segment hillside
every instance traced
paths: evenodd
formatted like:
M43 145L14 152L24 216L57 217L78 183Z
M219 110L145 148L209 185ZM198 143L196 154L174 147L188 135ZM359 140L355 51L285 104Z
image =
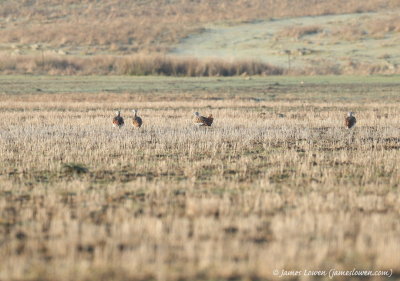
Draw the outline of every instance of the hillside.
M292 74L372 74L376 73L391 74L399 72L400 58L398 50L400 43L400 12L380 12L314 16L259 21L234 25L210 25L204 32L189 37L176 46L172 53L176 55L203 58L216 57L228 60L237 59L249 59L268 63L281 68Z
M186 38L203 32L212 24L239 24L263 20L309 16L372 12L391 10L399 8L400 3L394 0L344 1L290 1L264 0L246 1L242 0L202 1L181 0L177 1L153 1L149 0L135 1L110 0L102 1L58 1L54 0L34 1L14 1L6 0L0 2L0 71L4 73L26 72L31 73L44 72L53 74L61 73L65 74L74 73L90 74L91 70L82 70L89 61L79 63L75 60L82 58L91 58L98 55L127 56L142 54L167 54ZM60 65L59 61L52 66L43 67L44 55L47 60L57 57L69 57ZM110 62L101 62L97 59L96 66L101 65L107 70L102 72L115 72L116 65L109 66ZM68 67L74 63L80 66ZM398 25L393 29L398 30Z

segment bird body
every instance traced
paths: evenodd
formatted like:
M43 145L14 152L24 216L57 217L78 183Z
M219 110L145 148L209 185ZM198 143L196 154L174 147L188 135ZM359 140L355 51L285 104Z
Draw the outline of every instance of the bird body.
M198 112L196 112L194 113L195 117L194 120L194 124L198 126L211 126L213 122L213 117L211 113L208 117L201 116Z
M122 116L120 115L120 111L118 111L117 110L116 115L113 119L113 126L115 127L122 128L120 127L124 126L124 120Z
M143 122L142 121L141 117L137 116L137 114L138 110L134 110L136 109L132 110L132 111L134 115L132 122L132 124L135 128L139 128L141 127Z
M356 118L352 115L355 113L352 112L348 112L347 117L345 119L345 126L349 129L355 126L356 122Z
M115 127L122 128L120 127L124 126L124 118L122 118L121 113L122 112L118 110L115 114L116 115L113 119L113 126Z

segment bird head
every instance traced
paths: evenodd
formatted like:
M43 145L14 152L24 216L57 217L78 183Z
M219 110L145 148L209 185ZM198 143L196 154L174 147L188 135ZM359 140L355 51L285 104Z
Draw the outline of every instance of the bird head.
M350 117L352 117L354 113L355 112L348 112L347 116Z
M200 116L199 112L194 112L194 114L196 117L200 117Z
M120 116L120 111L118 109L116 112L116 116Z
M138 111L137 109L133 109L132 111L134 115L136 115Z

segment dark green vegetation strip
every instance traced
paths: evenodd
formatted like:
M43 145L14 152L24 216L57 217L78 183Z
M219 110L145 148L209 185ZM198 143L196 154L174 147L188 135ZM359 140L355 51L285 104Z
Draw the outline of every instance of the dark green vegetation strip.
M192 98L200 97L205 98L204 93L207 93L207 98L213 99L224 98L231 98L239 94L243 98L254 98L264 100L288 100L333 101L345 102L354 101L386 101L400 100L400 95L396 89L400 87L400 75L392 76L333 76L297 77L285 76L251 77L247 79L243 77L186 78L164 77L138 77L114 76L0 76L0 94L85 93L125 93L161 95L172 98L188 98L181 95L190 93Z

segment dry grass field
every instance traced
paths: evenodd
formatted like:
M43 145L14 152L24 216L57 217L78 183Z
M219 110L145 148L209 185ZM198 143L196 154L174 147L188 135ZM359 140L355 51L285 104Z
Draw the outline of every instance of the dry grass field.
M0 83L0 280L119 280L287 280L330 279L326 277L276 277L273 270L315 270L344 269L391 270L393 280L400 277L400 102L398 77L322 77L220 78L40 77L2 76ZM215 116L213 127L197 128L191 123L194 111ZM145 125L135 131L129 123L132 108L138 108ZM115 109L121 109L127 125L120 129L112 128L111 122ZM343 127L344 114L353 110L359 122L354 129L348 130ZM387 280L386 276L366 279ZM346 280L350 277L335 277L334 280Z

